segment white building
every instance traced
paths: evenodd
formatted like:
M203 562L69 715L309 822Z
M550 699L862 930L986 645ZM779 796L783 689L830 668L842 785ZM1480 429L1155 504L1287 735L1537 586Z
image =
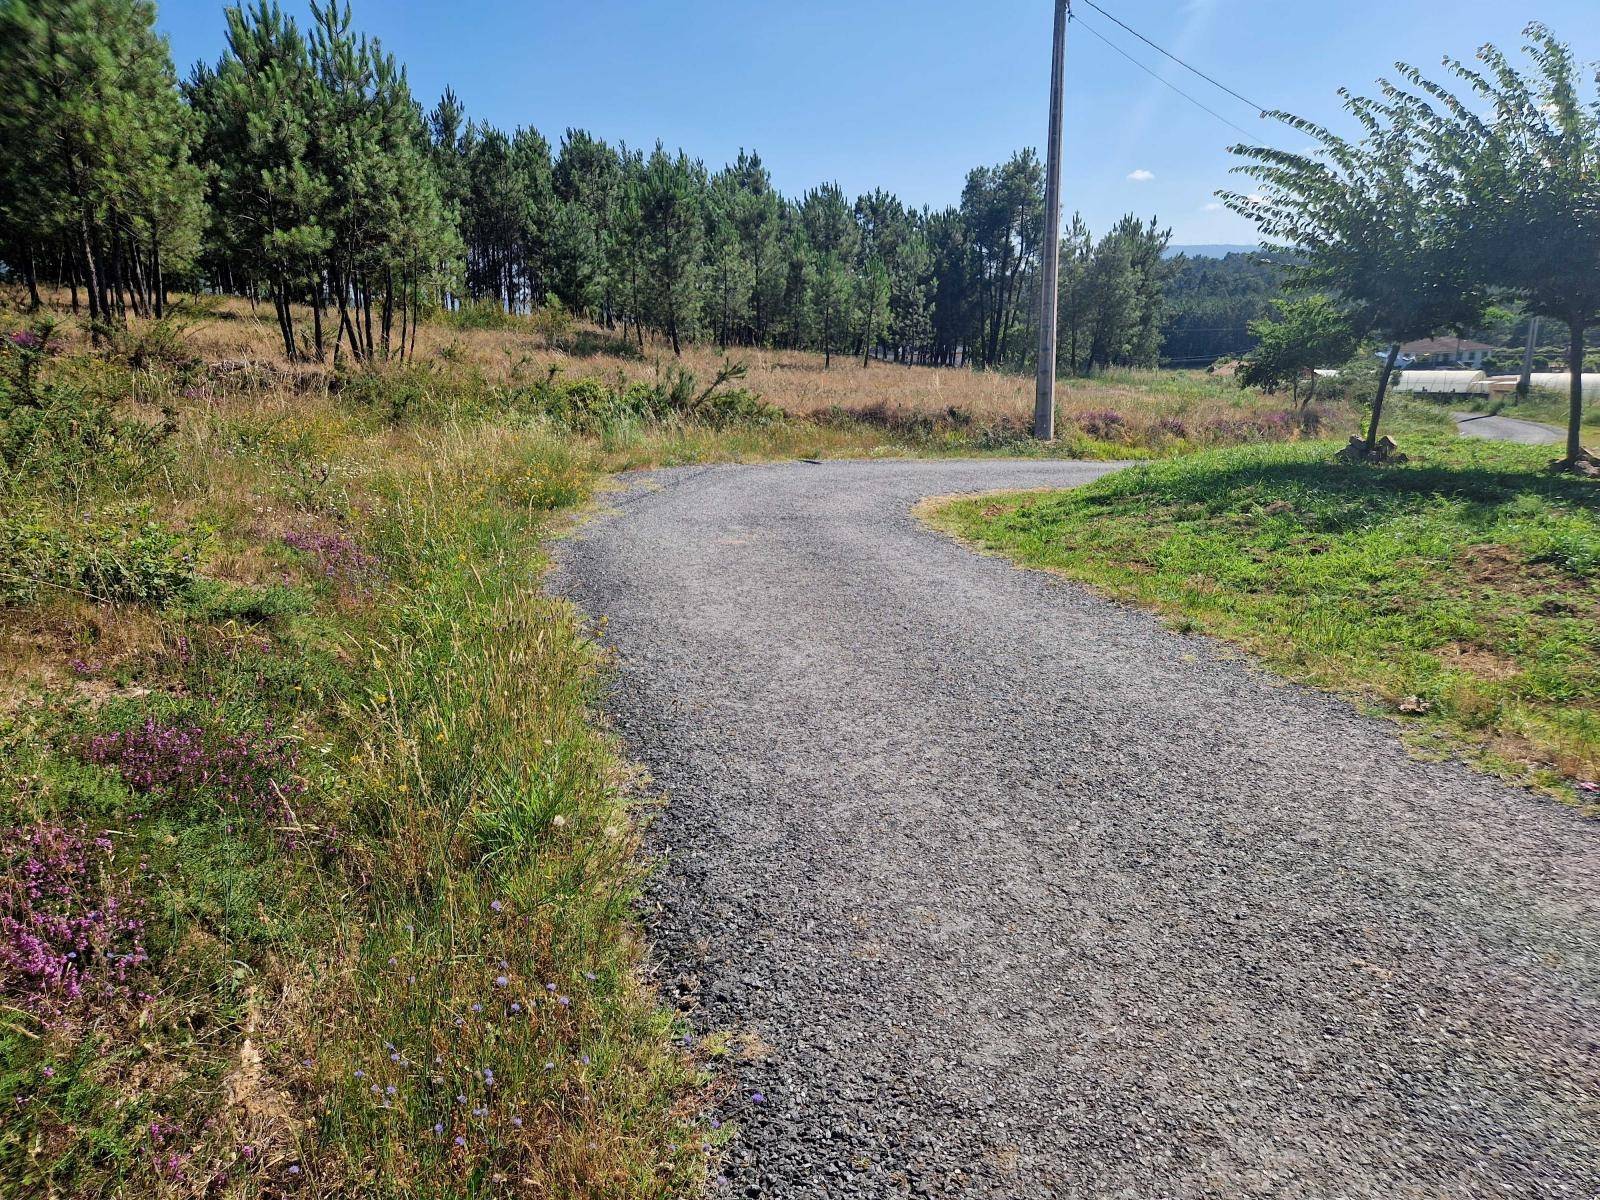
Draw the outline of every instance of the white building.
M1480 370L1487 355L1494 352L1497 347L1463 338L1431 338L1402 344L1397 365L1426 369L1449 368Z

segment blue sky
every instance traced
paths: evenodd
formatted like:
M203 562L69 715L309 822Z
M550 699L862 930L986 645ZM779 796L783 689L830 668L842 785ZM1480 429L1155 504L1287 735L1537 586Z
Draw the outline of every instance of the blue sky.
M955 203L968 169L1044 140L1051 0L583 0L549 3L538 0L356 0L355 20L408 64L414 91L428 104L449 83L472 113L506 127L531 123L554 142L569 125L648 147L659 137L716 167L749 146L761 152L781 189L791 194L832 178L853 194L881 185L917 206ZM1344 0L1322 5L1284 0L1100 0L1103 8L1258 103L1336 123L1339 85L1366 88L1399 57L1432 68L1445 54L1467 57L1486 39L1511 46L1528 19L1543 19L1585 59L1600 59L1600 31L1592 0L1542 0L1527 7L1498 0ZM1216 207L1212 193L1229 183L1227 145L1241 136L1150 78L1080 27L1073 27L1068 47L1065 202L1099 230L1127 210L1160 217L1180 243L1253 241L1252 226ZM1250 110L1145 48L1078 0L1082 20L1240 127L1287 145L1287 131L1258 121ZM214 0L160 0L159 27L170 36L180 72L223 48L221 5ZM302 0L284 0L291 12L303 12Z

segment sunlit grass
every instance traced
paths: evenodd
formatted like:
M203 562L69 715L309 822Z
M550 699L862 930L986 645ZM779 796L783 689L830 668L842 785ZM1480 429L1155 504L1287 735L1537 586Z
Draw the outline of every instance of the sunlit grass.
M1377 469L1333 464L1330 444L1239 448L1131 470L1074 491L966 499L943 505L931 519L965 539L1167 614L1177 623L1240 642L1292 678L1361 695L1420 730L1446 734L1499 767L1548 783L1600 781L1600 493L1593 484L1548 474L1549 449L1457 440L1411 440L1409 465Z

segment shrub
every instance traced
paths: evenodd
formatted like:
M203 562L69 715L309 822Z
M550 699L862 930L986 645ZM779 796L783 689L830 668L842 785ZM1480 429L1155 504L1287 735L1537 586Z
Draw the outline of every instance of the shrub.
M1095 410L1075 415L1072 419L1086 436L1103 441L1118 441L1127 433L1127 421L1123 414L1115 410Z
M117 415L110 399L73 384L41 378L41 369L51 352L50 327L42 326L40 331L22 331L0 342L0 483L8 490L64 490L77 494L96 484L126 488L148 476L162 464L161 448L172 429Z
M0 993L39 1015L49 1015L85 998L114 999L128 994L132 973L147 960L142 938L143 920L127 883L112 871L112 841L48 823L0 830Z
M562 380L552 371L551 377L534 387L536 405L556 423L579 432L596 433L623 417L638 414L624 398L600 380L590 377Z
M23 512L0 515L0 603L29 603L38 599L41 590L56 588L75 592L103 602L133 602L162 605L188 596L196 583L197 541L140 518L137 510L109 510L86 514L75 528L65 529L37 514Z
M461 331L517 329L525 325L525 319L507 311L497 300L485 299L466 303L455 309L441 311L438 315L440 323Z

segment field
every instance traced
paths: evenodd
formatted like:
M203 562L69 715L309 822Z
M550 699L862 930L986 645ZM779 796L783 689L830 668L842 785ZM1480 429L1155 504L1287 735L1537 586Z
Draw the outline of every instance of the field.
M706 382L730 359L748 369L741 384L784 412L843 431L840 449L853 452L947 451L1041 453L1031 442L1033 379L997 372L901 366L839 355L828 370L814 353L691 344L680 364ZM1201 371L1116 371L1090 379L1063 379L1058 388L1060 446L1051 451L1073 457L1150 457L1249 440L1279 440L1330 429L1337 434L1355 426L1354 414L1335 405L1297 414L1286 396L1266 396ZM642 351L622 330L609 331L555 319L508 317L476 307L423 325L416 341L416 362L495 385L537 380L554 371L562 378L595 377L615 386L654 382L678 365L665 343L647 334ZM185 343L208 362L273 363L282 355L270 311L231 299L201 303ZM325 370L308 364L294 374L319 378Z
M675 1016L658 1008L635 913L638 823L652 801L594 712L608 664L576 613L542 593L543 544L616 471L645 465L808 456L1017 453L1139 458L1353 427L1354 413L1330 407L1304 414L1204 375L1124 376L1069 386L1062 442L1046 451L1022 436L1031 388L1016 378L744 352L749 374L709 389L724 356L701 347L680 365L594 329L453 316L422 328L414 362L360 371L279 361L269 315L213 300L90 349L83 326L57 310L53 329L10 307L0 319L0 857L0 1014L0 1192L7 1194L204 1196L509 1194L615 1198L695 1195L730 1134L703 1119L719 1042L687 1044Z
M935 523L979 545L1164 613L1179 629L1207 632L1239 643L1291 678L1350 693L1403 723L1421 745L1463 749L1500 773L1587 798L1600 780L1600 495L1592 483L1548 474L1549 450L1448 438L1411 438L1409 464L1377 470L1331 464L1326 445L1262 446L1211 452L1122 473L1072 493L997 496L953 502L930 514Z

